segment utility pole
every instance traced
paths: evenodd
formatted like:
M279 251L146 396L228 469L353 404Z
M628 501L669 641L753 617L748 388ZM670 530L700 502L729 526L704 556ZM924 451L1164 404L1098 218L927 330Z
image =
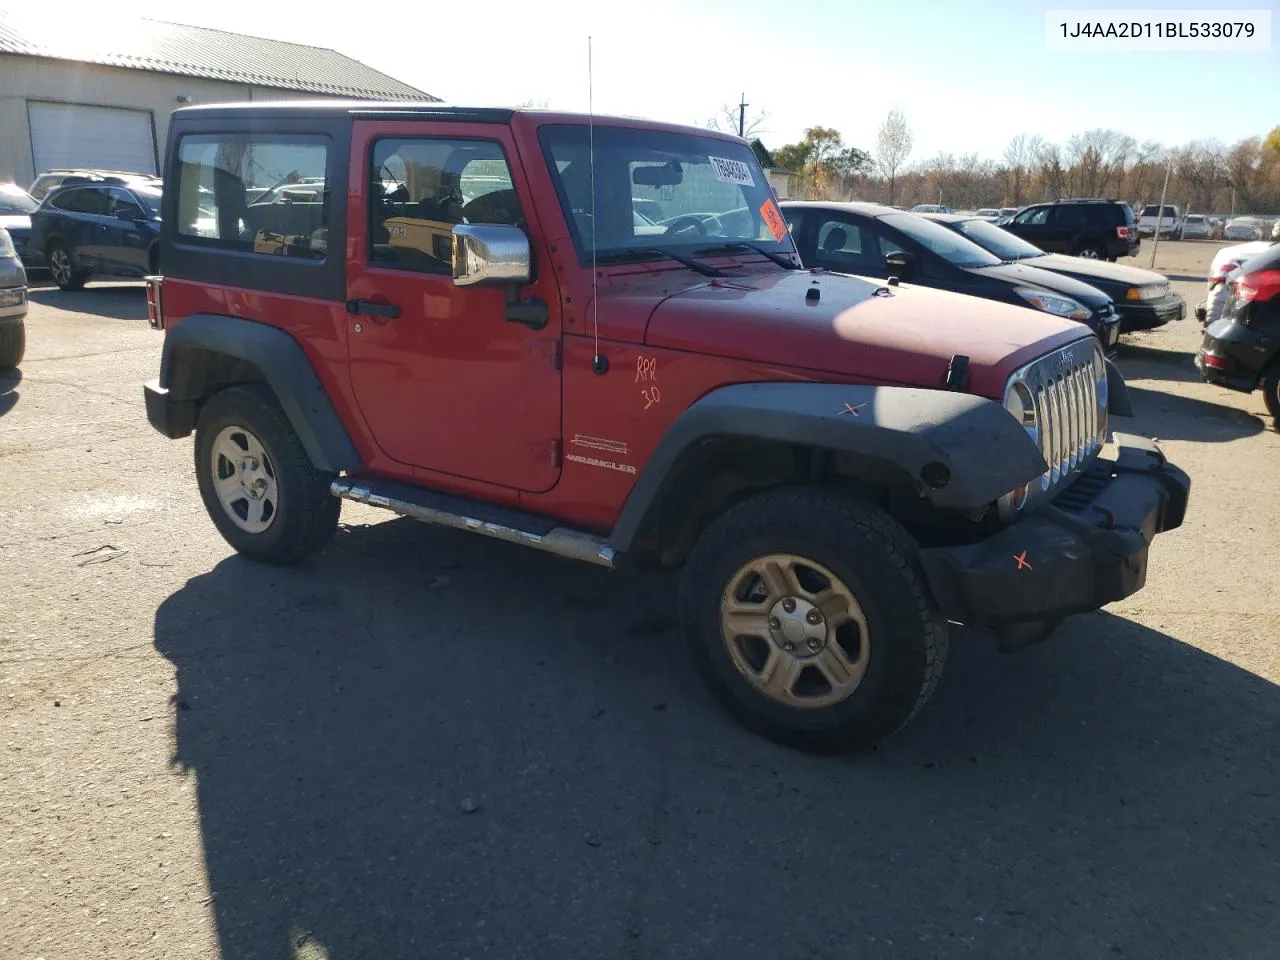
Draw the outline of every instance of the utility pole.
M1153 239L1150 269L1154 269L1156 257L1156 252L1158 248L1159 236L1167 190L1172 164L1166 165L1166 174L1162 190L1160 202L1158 209L1155 229L1153 235Z
M749 105L745 100L745 90L740 97L739 112L739 119L738 130L740 138L745 136L745 108Z

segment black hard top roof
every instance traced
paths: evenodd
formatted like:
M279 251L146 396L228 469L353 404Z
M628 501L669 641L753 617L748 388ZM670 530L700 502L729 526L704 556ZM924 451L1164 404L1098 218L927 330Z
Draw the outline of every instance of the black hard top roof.
M302 100L298 101L256 101L188 106L174 111L174 117L195 119L240 116L247 113L280 118L352 117L369 118L382 117L447 120L473 122L508 123L515 111L507 108L477 108L445 105L434 101L400 102L361 100Z

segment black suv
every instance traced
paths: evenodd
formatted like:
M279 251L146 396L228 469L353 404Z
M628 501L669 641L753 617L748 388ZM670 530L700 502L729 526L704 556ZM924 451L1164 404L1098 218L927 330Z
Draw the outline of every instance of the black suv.
M1136 255L1140 247L1136 218L1129 205L1113 199L1071 198L1053 202L1030 205L1001 225L1004 229L1025 239L1046 252L1067 254L1084 258L1114 261L1119 257Z

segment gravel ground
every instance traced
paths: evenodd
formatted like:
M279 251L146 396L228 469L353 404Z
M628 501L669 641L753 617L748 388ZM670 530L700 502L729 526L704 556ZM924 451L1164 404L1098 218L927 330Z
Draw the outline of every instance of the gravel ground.
M1003 656L982 633L957 635L938 695L909 728L868 758L824 760L782 750L743 733L708 702L672 630L673 579L613 574L349 506L337 541L305 569L269 571L234 557L203 514L192 475L190 441L167 442L146 425L139 384L156 373L161 337L147 329L138 285L97 283L81 294L34 290L22 378L0 383L0 681L0 960L111 958L735 958L1272 958L1280 941L1280 690L1280 516L1272 499L1280 449L1259 395L1241 396L1199 382L1190 361L1199 334L1194 319L1126 339L1121 360L1138 409L1130 430L1155 437L1195 481L1186 525L1156 542L1147 589L1105 611L1070 619L1048 643ZM1156 264L1176 277L1202 278L1215 244L1162 243ZM1193 308L1204 283L1176 281Z

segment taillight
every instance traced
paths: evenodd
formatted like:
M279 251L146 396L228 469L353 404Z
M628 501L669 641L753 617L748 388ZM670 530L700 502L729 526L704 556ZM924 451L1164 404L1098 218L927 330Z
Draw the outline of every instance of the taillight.
M1216 272L1212 273L1209 279L1209 284L1225 283L1232 272L1238 268L1239 263L1234 261L1228 261L1221 265Z
M1233 294L1237 299L1253 302L1260 302L1267 301L1280 293L1280 268L1239 275L1232 283Z
M162 308L161 289L164 277L158 276L146 276L145 279L147 294L148 322L150 327L158 330L164 328L164 322Z
M1121 225L1116 227L1116 234L1119 239L1128 239L1130 232L1130 228L1126 225Z

